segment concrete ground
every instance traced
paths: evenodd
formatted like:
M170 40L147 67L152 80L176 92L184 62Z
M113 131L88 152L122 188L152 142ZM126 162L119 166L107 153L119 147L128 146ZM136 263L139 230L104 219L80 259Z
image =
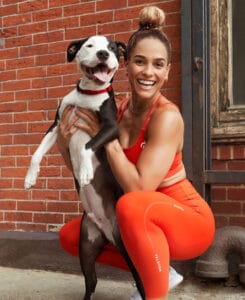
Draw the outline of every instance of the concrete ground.
M68 255L61 249L57 238L57 234L19 233L0 232L0 300L82 300L84 293L84 281L80 271L78 258ZM232 283L224 280L212 281L195 277L193 273L188 269L192 268L192 261L188 264L182 265L174 264L175 268L184 275L185 279L177 288L170 292L169 300L245 300L245 290L237 280ZM95 294L93 300L127 300L131 294L135 291L132 278L129 273L113 268L97 265L98 282Z
M82 276L74 274L67 274L63 273L37 270L30 270L16 269L4 267L0 267L0 276L1 280L0 291L0 299L3 300L74 300L81 300L84 293L84 284ZM169 300L241 300L245 300L245 293L241 286L234 288L221 286L221 284L213 284L202 282L194 278L185 280L182 284L170 293ZM99 278L95 294L93 300L127 300L131 294L135 291L135 289L131 280L114 281L110 279Z

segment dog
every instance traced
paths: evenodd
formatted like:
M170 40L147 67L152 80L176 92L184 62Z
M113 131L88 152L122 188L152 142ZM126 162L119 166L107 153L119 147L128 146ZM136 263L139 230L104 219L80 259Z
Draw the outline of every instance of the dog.
M121 42L111 40L103 36L96 35L91 37L71 42L67 49L67 59L69 63L76 58L78 68L82 75L75 89L65 96L57 110L56 116L53 124L49 129L32 157L30 165L25 178L24 187L28 189L35 185L38 175L42 158L51 148L55 143L57 139L59 121L66 106L74 105L73 117L76 106L90 109L96 112L102 124L101 129L96 136L92 138L86 133L80 130L76 131L72 137L69 146L70 159L72 164L73 172L76 188L83 205L84 211L81 223L80 234L79 255L81 268L85 279L85 293L84 300L90 300L97 284L95 265L96 258L105 245L110 242L118 248L128 264L142 298L145 299L143 286L136 270L126 251L120 236L115 211L116 200L122 195L122 190L114 178L106 158L106 154L103 145L119 136L119 128L117 122L117 110L114 98L114 94L111 83L119 65L119 59L122 55L126 60L126 45Z

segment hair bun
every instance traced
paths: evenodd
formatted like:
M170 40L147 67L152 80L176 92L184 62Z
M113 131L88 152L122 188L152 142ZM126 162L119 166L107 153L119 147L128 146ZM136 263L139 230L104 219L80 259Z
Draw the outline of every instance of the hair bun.
M145 30L156 29L161 30L163 26L165 19L165 15L164 11L159 8L155 6L149 6L142 9L139 14L139 20L140 18L139 25L139 30Z

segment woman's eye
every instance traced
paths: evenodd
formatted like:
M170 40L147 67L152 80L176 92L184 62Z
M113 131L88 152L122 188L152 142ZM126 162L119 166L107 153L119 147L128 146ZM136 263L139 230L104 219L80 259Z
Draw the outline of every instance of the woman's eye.
M143 60L135 60L135 63L138 65L143 65L144 64Z
M164 63L160 62L158 62L155 64L157 68L163 68L164 67Z

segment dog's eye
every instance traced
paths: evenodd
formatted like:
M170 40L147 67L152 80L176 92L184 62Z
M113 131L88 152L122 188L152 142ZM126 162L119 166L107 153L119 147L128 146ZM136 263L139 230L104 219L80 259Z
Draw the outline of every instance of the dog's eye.
M89 44L85 46L88 48L92 48L94 46L91 44Z
M115 51L116 49L116 45L112 44L111 43L108 47L109 50L111 51Z

